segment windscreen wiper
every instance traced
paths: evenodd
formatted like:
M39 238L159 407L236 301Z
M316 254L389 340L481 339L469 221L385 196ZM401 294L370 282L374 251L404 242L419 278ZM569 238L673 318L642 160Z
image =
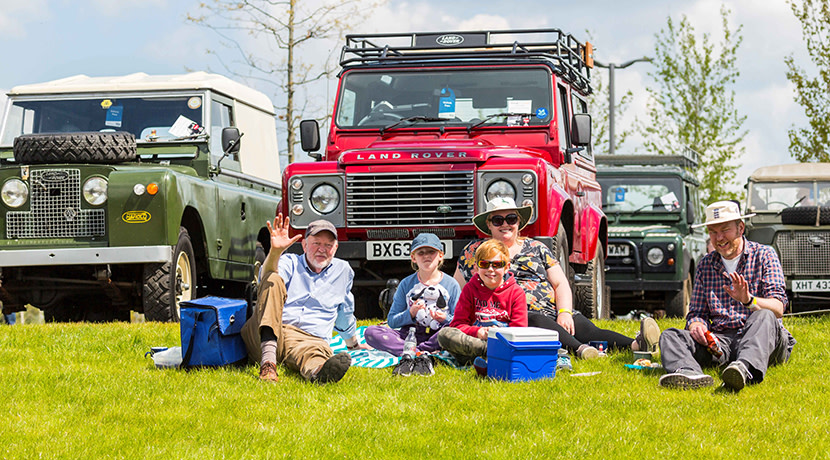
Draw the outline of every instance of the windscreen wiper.
M443 122L448 120L444 118L431 117L423 116L410 116L412 117L403 118L391 124L381 128L380 130L381 136L385 131L390 130L404 123L413 124L417 122Z
M513 116L518 117L531 117L534 115L530 113L522 113L507 112L503 113L492 114L487 116L482 120L472 125L467 128L468 133L474 129L480 126L494 118L501 117L509 117Z

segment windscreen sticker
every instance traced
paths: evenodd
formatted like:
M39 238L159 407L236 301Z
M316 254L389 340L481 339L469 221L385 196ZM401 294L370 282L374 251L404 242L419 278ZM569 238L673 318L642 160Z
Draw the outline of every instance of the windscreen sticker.
M622 187L618 187L615 191L615 202L624 202L625 200L625 189Z
M116 127L122 127L123 110L123 106L110 106L107 110L105 122L105 126Z
M660 197L660 199L664 207L668 210L679 208L679 201L673 191Z
M506 110L510 113L525 114L532 113L532 100L518 100L512 99L507 101L508 105Z
M104 99L106 100L102 100L101 104L100 104L103 109L107 109L113 105L112 101L108 99Z
M440 92L438 116L439 118L448 119L452 119L456 117L455 112L456 100L454 91L449 88L443 88Z
M183 137L190 136L202 133L204 128L197 123L181 115L180 115L174 124L168 131L170 134L176 137Z
M188 99L187 104L189 108L194 110L200 108L202 104L201 99L200 97L195 97L195 96Z
M546 108L542 107L543 108L538 108L535 113L536 117L541 120L547 119L548 115L548 111Z

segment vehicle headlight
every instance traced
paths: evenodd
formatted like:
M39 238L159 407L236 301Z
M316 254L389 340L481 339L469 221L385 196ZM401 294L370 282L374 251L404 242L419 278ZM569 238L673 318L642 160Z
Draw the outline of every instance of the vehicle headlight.
M108 183L106 179L102 177L91 177L83 184L83 198L91 205L100 205L106 202L107 196Z
M2 196L2 200L8 207L15 208L22 206L27 201L29 192L27 185L22 181L18 179L11 179L4 183L0 193Z
M497 180L489 185L486 191L486 199L488 202L493 199L499 197L507 197L515 200L516 194L515 189L511 183L505 180Z
M658 247L651 247L647 252L646 257L647 255L647 260L649 264L654 266L659 265L664 261L664 253L662 249Z
M313 189L310 196L310 203L315 210L321 214L328 214L335 210L339 204L339 194L335 187L328 184L321 184Z

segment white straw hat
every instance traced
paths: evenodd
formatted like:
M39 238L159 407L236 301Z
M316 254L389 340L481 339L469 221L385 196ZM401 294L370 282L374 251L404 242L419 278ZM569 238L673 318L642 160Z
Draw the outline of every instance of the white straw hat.
M741 215L738 204L732 201L718 201L707 206L705 210L706 220L704 223L700 224L692 225L692 228L697 228L710 225L718 224L735 220L741 220L750 217L755 216L755 213Z
M517 207L514 200L508 197L498 197L487 202L486 211L477 215L473 219L474 225L484 234L490 235L491 233L487 225L487 220L490 214L495 211L512 210L516 210L519 217L519 231L526 226L532 215L532 206Z

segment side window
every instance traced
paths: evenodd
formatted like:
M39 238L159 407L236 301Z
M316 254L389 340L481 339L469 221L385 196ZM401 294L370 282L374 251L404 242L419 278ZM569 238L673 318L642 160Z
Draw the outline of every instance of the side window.
M560 145L563 150L570 147L569 132L568 126L570 119L570 113L568 109L568 103L567 88L558 85L558 99L559 101L557 113L557 117L558 133Z
M230 105L216 100L211 100L210 142L211 158L211 164L215 165L223 155L222 145L221 140L223 128L233 126L233 113ZM227 168L236 171L240 171L239 164L232 156L228 156L221 163L222 168Z
M572 106L574 113L588 113L588 106L586 101L577 96L577 94L572 92ZM587 145L584 149L580 151L580 155L587 159L592 159L592 145Z

